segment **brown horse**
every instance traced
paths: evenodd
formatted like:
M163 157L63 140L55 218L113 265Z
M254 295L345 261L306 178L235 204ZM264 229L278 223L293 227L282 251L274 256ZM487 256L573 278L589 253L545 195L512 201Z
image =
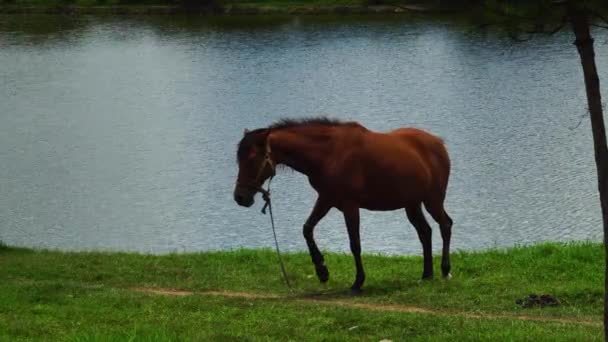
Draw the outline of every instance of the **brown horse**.
M257 192L263 192L262 184L275 174L276 165L283 164L307 176L311 185L319 194L312 212L303 227L303 233L320 282L326 282L330 275L313 237L313 231L316 224L334 207L343 213L356 266L356 278L351 288L355 292L359 291L364 282L365 276L361 258L359 227L359 209L385 211L405 208L409 220L415 228L422 244L424 260L423 279L433 278L431 229L422 212L422 203L440 227L443 244L441 269L444 277L450 278L450 264L449 255L452 221L444 209L444 202L450 169L450 161L442 140L422 130L411 128L402 128L386 133L373 132L354 122L342 122L321 118L301 120L283 120L268 127L246 132L238 146L237 156L239 169L234 198L239 205L249 207L254 203L254 197Z

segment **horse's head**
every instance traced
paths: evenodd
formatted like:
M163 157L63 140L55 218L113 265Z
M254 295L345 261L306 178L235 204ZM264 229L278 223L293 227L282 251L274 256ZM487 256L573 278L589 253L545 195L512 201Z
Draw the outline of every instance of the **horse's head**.
M257 192L263 192L262 186L266 180L275 175L275 163L272 158L270 146L268 141L269 129L257 129L259 130L249 131L245 130L244 135L238 146L237 155L239 170L234 193L234 198L237 203L242 206L249 207L254 204L254 197Z

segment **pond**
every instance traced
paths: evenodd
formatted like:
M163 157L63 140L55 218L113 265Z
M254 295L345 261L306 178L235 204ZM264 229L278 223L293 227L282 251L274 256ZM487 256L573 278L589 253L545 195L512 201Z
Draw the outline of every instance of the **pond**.
M376 17L314 18L99 17L25 16L0 16L0 240L12 245L70 250L113 250L157 253L274 247L268 217L260 214L261 200L249 210L236 205L231 196L237 173L236 146L244 128L261 128L283 117L325 116L358 122L378 132L408 125L427 129L445 139L453 164L446 206L454 221L453 248L469 250L546 241L599 240L602 232L589 121L587 117L581 68L569 31L520 43L491 32L481 32L458 21L443 19L426 20L403 17L381 20ZM285 169L273 180L273 202L280 246L285 250L306 250L301 228L316 198L305 177ZM389 254L418 254L422 250L415 232L402 212L362 212L362 251ZM341 213L334 209L316 228L317 241L322 250L350 251ZM607 33L598 30L596 44L601 78L606 81ZM434 250L439 250L442 241L434 223Z

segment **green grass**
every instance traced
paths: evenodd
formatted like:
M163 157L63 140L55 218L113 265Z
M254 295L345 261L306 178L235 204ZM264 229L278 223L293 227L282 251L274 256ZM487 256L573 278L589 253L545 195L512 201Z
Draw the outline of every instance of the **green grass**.
M551 244L472 253L453 253L452 258L454 279L450 280L419 281L423 265L420 257L392 257L365 255L363 259L368 275L362 296L351 297L346 292L354 276L354 267L351 255L327 253L326 260L331 276L327 287L320 287L307 253L285 254L286 268L295 287L290 293L282 282L275 255L269 250L253 250L157 256L121 253L66 253L13 248L0 244L0 340L37 340L42 339L83 341L114 340L281 340L404 340L601 340L601 326L525 321L507 317L470 318L462 313L515 316L522 315L563 318L601 322L603 299L603 247L598 243ZM132 287L156 287L198 291L221 290L280 295L280 299L248 299L198 295L178 297L145 294L132 291ZM322 298L357 303L391 304L421 307L451 313L447 315L374 311L301 300L314 293L323 293ZM562 304L557 307L525 309L516 305L514 301L531 293L554 295ZM434 268L439 273L438 257Z

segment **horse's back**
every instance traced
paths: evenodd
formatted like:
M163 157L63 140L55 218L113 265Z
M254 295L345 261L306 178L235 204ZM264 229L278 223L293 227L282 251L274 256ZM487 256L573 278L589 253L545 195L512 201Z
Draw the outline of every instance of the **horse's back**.
M444 143L442 139L424 130L416 128L406 127L408 128L401 128L391 131L385 134L397 137L403 141L410 143L414 143L429 149L440 149L445 150Z

